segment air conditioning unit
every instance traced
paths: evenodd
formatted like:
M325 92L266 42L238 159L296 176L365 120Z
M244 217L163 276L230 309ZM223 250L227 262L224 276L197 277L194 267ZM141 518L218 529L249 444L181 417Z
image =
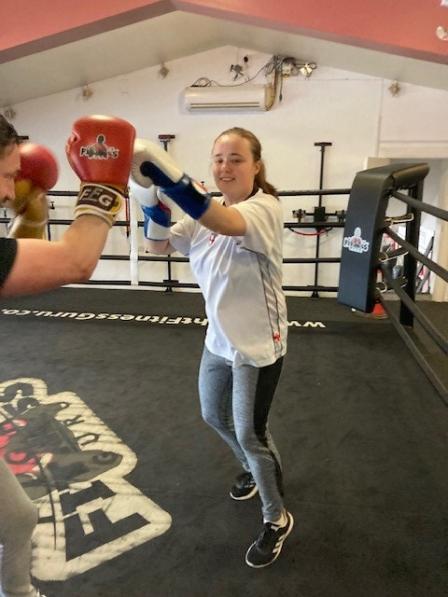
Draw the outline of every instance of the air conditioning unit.
M212 110L253 110L266 111L272 106L273 100L273 90L271 85L256 85L244 84L239 86L219 86L187 87L183 93L183 97L184 107L189 111Z

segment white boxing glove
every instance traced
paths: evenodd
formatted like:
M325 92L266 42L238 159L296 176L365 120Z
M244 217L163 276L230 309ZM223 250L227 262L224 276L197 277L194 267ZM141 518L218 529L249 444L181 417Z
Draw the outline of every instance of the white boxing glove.
M146 239L153 241L164 241L169 239L169 231L171 224L171 209L173 202L161 192L159 188L152 184L148 187L143 187L136 183L131 179L129 183L130 196L136 200L141 206L144 216L144 235Z
M165 195L169 197L185 212L195 219L200 219L208 208L211 200L210 196L201 185L194 181L179 168L166 151L151 141L137 138L134 145L134 153L131 171L131 180L144 188L150 188L153 184L159 187Z

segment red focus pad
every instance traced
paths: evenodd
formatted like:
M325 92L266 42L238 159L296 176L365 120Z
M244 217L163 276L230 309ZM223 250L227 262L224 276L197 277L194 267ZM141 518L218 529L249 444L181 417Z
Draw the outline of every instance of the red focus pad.
M21 168L16 180L27 180L31 182L33 187L37 187L45 191L49 190L56 184L58 176L58 165L55 157L52 152L43 146L28 142L20 145L19 149L21 161Z
M119 118L100 115L92 115L80 118L73 124L72 133L66 144L66 152L69 163L82 182L91 182L118 186L124 189L128 183L133 151L135 132L134 127L127 121Z

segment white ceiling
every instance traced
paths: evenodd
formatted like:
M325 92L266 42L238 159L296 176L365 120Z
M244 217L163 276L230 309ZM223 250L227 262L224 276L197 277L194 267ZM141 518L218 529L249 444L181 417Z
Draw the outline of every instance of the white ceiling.
M173 60L185 56L227 45L250 49L273 55L286 55L315 62L319 65L440 89L448 90L448 65L433 63L293 34L177 11L157 17L6 63L0 65L0 106L6 107L31 99L48 95Z

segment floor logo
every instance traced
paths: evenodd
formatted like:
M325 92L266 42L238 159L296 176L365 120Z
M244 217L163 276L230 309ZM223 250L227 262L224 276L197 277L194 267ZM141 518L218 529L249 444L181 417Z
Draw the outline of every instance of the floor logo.
M33 575L41 580L63 580L86 571L166 532L171 526L171 516L124 479L135 468L137 456L99 419L77 395L70 392L48 395L45 381L33 378L21 378L0 383L0 456L6 460L29 496L39 508L39 521L34 536Z

